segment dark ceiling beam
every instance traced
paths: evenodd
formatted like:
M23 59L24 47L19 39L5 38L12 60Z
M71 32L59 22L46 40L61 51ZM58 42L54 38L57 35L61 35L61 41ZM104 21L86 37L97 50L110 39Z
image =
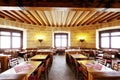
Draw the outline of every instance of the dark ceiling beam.
M0 2L0 6L13 6L28 7L78 7L85 8L83 7L88 8L104 8L102 7L107 8L120 8L120 0L1 0Z

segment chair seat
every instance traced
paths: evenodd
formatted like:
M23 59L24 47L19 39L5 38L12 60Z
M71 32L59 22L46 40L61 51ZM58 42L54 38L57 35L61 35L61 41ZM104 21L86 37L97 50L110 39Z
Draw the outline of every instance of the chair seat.
M36 77L37 76L32 75L33 76L28 77L28 80L41 80Z

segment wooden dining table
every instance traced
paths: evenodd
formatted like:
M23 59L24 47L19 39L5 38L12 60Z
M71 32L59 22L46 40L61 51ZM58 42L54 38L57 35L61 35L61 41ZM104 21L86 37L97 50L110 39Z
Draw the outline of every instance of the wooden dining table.
M88 59L88 57L83 55L84 54L70 54L74 59L79 60L84 60Z
M40 49L36 51L39 53L46 52L53 52L53 50L51 49Z
M120 80L120 72L98 72L96 73L90 73L93 75L95 76L92 76L94 80Z
M15 74L17 76L19 77L21 74L27 75L25 76L25 80L27 80L29 76L41 65L42 62L41 61L26 61L26 62L23 62L13 67L13 68L11 68L3 72L3 73L0 74L0 76L2 76L2 78L5 77L7 78L6 76L3 75L12 75L13 77L10 77L12 79L14 77ZM8 76L9 77L9 76Z
M26 74L0 74L0 80L29 80L26 78Z
M30 58L31 61L42 61L47 59L48 55L49 54L43 54L45 55L41 54L38 54Z
M64 53L70 53L68 52L73 53L78 53L82 51L79 49L68 49L64 51L66 52Z
M110 68L106 67L106 66L101 64L94 60L78 60L76 61L80 64L81 68L84 68L84 73L85 71L88 76L88 80L114 80L112 79L116 80L120 80L120 72L118 72L114 70L113 70Z

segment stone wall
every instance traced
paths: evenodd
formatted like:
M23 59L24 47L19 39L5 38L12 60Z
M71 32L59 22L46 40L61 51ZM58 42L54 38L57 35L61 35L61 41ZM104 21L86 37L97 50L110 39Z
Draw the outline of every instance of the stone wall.
M90 25L88 27L87 25L85 26L65 27L56 27L44 26L34 25L28 24L12 21L7 20L3 19L0 19L0 25L5 25L4 26L4 28L11 28L13 27L17 29L21 29L26 30L26 47L29 48L33 47L33 48L41 46L52 46L50 47L54 46L52 44L53 37L52 37L54 32L58 31L69 32L70 34L70 46L80 46L82 48L96 48L96 30L104 28L107 28L117 26L119 29L120 27L120 21L118 20L106 23ZM79 40L81 36L84 36L85 37L85 41L84 42L80 42ZM43 42L40 44L38 40L39 37L42 37L43 38ZM3 26L0 26L1 27Z

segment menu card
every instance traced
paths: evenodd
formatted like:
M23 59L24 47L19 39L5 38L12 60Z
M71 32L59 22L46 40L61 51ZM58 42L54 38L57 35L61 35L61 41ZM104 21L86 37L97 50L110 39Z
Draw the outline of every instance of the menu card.
M89 62L85 64L87 65L85 66L91 67L95 69L100 70L102 69L102 65L98 63L94 63L96 64Z
M14 69L16 72L16 73L26 70L33 68L33 65L29 64L24 64L26 65L22 65L14 67Z
M98 70L101 70L102 69L102 65L98 63L96 63L95 65L94 63L94 68Z

